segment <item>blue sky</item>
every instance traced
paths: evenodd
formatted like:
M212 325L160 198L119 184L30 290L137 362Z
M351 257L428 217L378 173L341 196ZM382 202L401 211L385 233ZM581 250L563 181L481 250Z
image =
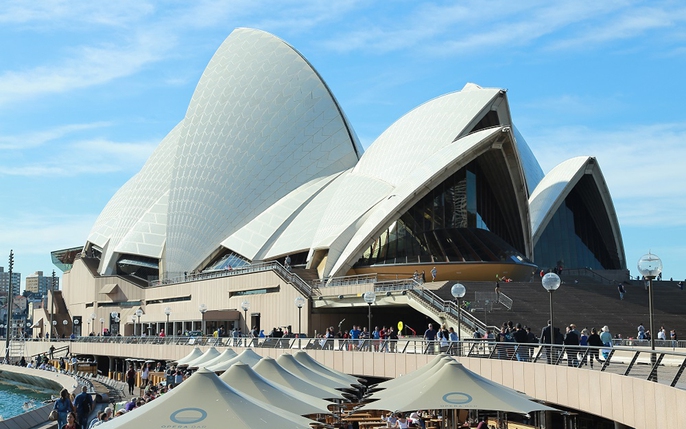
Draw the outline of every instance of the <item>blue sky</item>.
M0 237L0 266L6 267L10 248L15 251L15 270L25 276L39 270L51 272L50 250L83 245L93 222L116 190L138 171L157 144L182 119L200 75L216 49L236 26L258 28L280 37L301 52L319 72L337 98L365 147L407 111L434 97L462 88L466 82L507 89L513 119L546 172L563 160L580 154L597 157L613 197L624 240L628 268L636 275L636 261L649 250L663 258L665 278L686 279L686 117L683 102L686 98L686 4L678 1L547 2L479 1L282 1L56 1L22 2L9 0L0 8Z

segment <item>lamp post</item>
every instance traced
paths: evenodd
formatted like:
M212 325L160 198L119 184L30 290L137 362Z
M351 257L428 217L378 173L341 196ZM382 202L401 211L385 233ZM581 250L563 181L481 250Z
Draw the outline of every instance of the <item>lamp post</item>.
M53 270L52 273L51 281L50 294L50 323L52 326L56 326L56 322L54 319L54 302L55 280L55 270ZM50 337L52 338L53 335L51 331ZM55 334L56 332L56 327L55 329Z
M169 307L165 307L164 312L164 313L166 316L165 335L169 336L169 318L172 311L173 310Z
M371 307L374 302L375 302L376 296L375 292L373 291L368 291L363 294L363 298L364 300L368 305L368 334L371 338L372 329L371 331ZM369 350L372 350L371 346Z
M250 307L250 302L246 300L245 300L241 303L241 307L244 313L244 318L245 330L244 334L247 334L248 332L247 313L247 312Z
M136 310L135 315L137 318L140 331L140 336L142 337L143 330L140 321L140 319L143 313L142 308L141 310L140 308ZM135 332L135 329L134 330Z
M207 308L206 304L200 304L199 306L199 310L201 314L202 322L202 336L206 335L205 334L205 322L204 315L207 310Z
M451 288L451 293L453 297L457 300L458 312L458 355L461 355L461 349L460 342L462 337L461 326L461 299L465 296L466 292L465 286L459 283L455 283Z
M133 331L132 336L136 337L136 315L134 314L132 314L130 318L133 325Z
M638 262L638 269L641 274L642 275L649 280L649 322L650 334L651 356L651 364L652 368L649 377L649 381L657 382L657 371L655 349L654 311L654 302L653 281L662 271L662 262L658 256L654 255L649 252L649 253L641 257Z
M542 279L542 286L549 292L550 308L550 350L548 354L548 363L552 363L552 354L555 334L554 329L554 319L553 296L553 292L558 289L561 283L561 279L557 274L553 273L546 273Z
M93 313L90 315L89 324L89 336L92 331L91 328L91 324L93 324L92 327L93 331L94 329L94 322L96 318L97 317L95 313Z
M57 320L53 320L52 323L53 329L55 334L51 333L51 340L54 341L55 337L58 336L57 333Z
M301 296L297 296L299 297L296 297L294 302L296 306L298 309L298 340L299 338L298 345L299 349L301 349L301 331L302 333L301 324L301 316L302 308L305 303L305 299Z
M73 322L72 330L72 334L75 334L75 331L76 325L77 327L79 323L79 319L74 319Z
M105 322L104 318L101 317L100 319L101 329L99 333L100 336L102 336L104 332L104 320Z
M109 334L111 335L115 335L119 333L119 323L120 319L119 317L119 313L113 310L110 314L110 323ZM114 327L116 327L116 332L112 332L115 331Z
M68 322L65 318L62 323L63 325L63 334L66 338L66 334Z
M13 283L12 284L13 273L14 257L13 250L10 250L9 259L9 269L7 297L7 317L5 325L5 361L9 363L10 361L10 341L9 328L12 319L12 315Z

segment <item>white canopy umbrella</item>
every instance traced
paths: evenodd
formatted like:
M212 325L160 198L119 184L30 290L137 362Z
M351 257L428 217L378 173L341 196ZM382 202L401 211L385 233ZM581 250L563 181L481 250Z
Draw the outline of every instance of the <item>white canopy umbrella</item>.
M189 369L197 368L201 366L204 366L203 363L212 360L220 355L220 352L214 347L210 347L204 354L197 358L183 365L187 365Z
M356 377L336 370L328 367L322 364L304 351L298 351L292 355L298 362L310 369L346 383L354 385L359 385L364 381Z
M206 368L212 371L217 372L222 372L226 370L231 367L235 363L244 363L252 367L262 359L262 357L252 350L248 348L236 356L228 360L210 366L206 366Z
M311 429L309 425L319 423L282 409L275 409L269 405L248 396L229 386L211 371L200 369L188 379L167 393L145 405L112 420L104 425L108 429L118 428L127 429L158 429L180 427L201 427L212 428L229 427L233 429Z
M282 367L272 357L265 357L253 367L254 371L266 379L276 383L307 394L313 396L324 399L342 399L347 396L342 392L335 389L324 386L312 384L300 377L293 374Z
M314 384L326 386L335 389L353 389L350 383L334 379L323 374L312 370L308 368L299 362L291 355L286 353L281 355L276 359L277 363L290 372L305 379L309 382Z
M322 399L307 395L268 380L258 374L246 364L242 363L235 363L219 377L231 387L252 397L276 407L284 409L299 415L324 414L332 414L327 407L333 404Z
M238 355L233 349L227 348L218 356L210 360L205 362L201 365L196 366L198 367L202 366L206 368L216 365L234 358Z
M528 396L487 379L469 370L456 361L446 363L425 378L413 378L409 384L396 385L393 389L376 392L369 399L380 399L365 405L359 409L374 410L407 411L430 409L471 409L500 411L524 414L534 411L558 411L555 409L535 402Z
M203 353L199 347L194 347L192 351L186 356L184 358L180 359L175 363L178 365L184 365L196 359L201 356L202 356Z
M375 390L384 389L390 389L415 379L426 378L427 374L431 374L442 367L446 363L454 361L453 358L444 353L441 353L421 368L399 377L385 381L374 386Z

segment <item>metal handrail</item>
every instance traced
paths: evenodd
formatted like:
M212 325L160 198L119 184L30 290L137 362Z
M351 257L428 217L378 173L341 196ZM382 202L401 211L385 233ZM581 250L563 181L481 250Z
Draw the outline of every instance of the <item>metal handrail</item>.
M375 274L361 274L359 275L345 276L324 278L320 280L316 280L312 282L312 286L316 288L339 286L355 285L364 284L375 283L379 277Z
M589 369L646 379L681 388L686 382L681 382L681 376L686 367L686 351L678 351L659 349L654 351L646 347L603 346L599 347L583 346L553 345L534 343L499 342L494 339L476 339L466 338L460 342L438 341L427 341L418 336L401 337L397 340L352 339L346 338L298 338L294 336L279 338L266 337L254 338L249 336L237 337L192 337L186 336L152 337L94 336L92 337L80 337L72 341L81 343L110 344L131 344L186 345L243 348L313 349L343 352L349 351L427 354L445 353L456 356L503 360L515 360L537 364L547 364Z
M229 270L216 270L197 273L192 273L180 276L172 277L162 280L156 280L149 282L149 287L158 287L209 279L249 274L260 272L273 271L285 281L289 282L301 293L306 297L311 297L313 293L313 287L296 274L286 268L279 261L272 261L239 267Z
M589 277L600 282L601 283L612 284L616 283L616 281L608 278L599 274L593 270L586 268L575 268L571 269L565 269L563 274L567 275Z

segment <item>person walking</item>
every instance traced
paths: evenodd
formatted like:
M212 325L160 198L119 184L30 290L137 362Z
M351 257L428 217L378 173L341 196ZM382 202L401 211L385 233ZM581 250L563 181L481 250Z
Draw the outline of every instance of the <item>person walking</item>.
M437 277L437 268L434 266L431 271L432 278L432 282L435 282Z
M74 412L74 407L71 401L69 391L65 388L60 391L60 398L54 402L53 409L57 411L58 417L57 419L58 423L58 429L63 429L67 423L67 414Z
M76 411L78 425L82 428L86 428L88 424L88 419L91 412L93 408L94 402L91 395L87 391L87 387L83 385L81 391L74 399L74 407Z
M610 352L610 348L612 348L612 335L610 332L609 327L606 325L602 327L602 331L600 335L600 339L603 344L606 348L603 349L602 352L604 359L608 358Z
M603 343L596 329L597 328L592 328L591 333L588 338L588 342L590 357L589 356L590 367L593 368L594 360L600 363L604 363L599 357L599 347L603 347Z
M429 323L428 328L425 332L423 338L426 342L426 349L425 354L434 354L434 344L436 336L436 332L433 328L433 324Z
M126 374L126 379L128 386L129 390L129 394L132 395L134 394L134 388L136 376L136 372L131 364Z

